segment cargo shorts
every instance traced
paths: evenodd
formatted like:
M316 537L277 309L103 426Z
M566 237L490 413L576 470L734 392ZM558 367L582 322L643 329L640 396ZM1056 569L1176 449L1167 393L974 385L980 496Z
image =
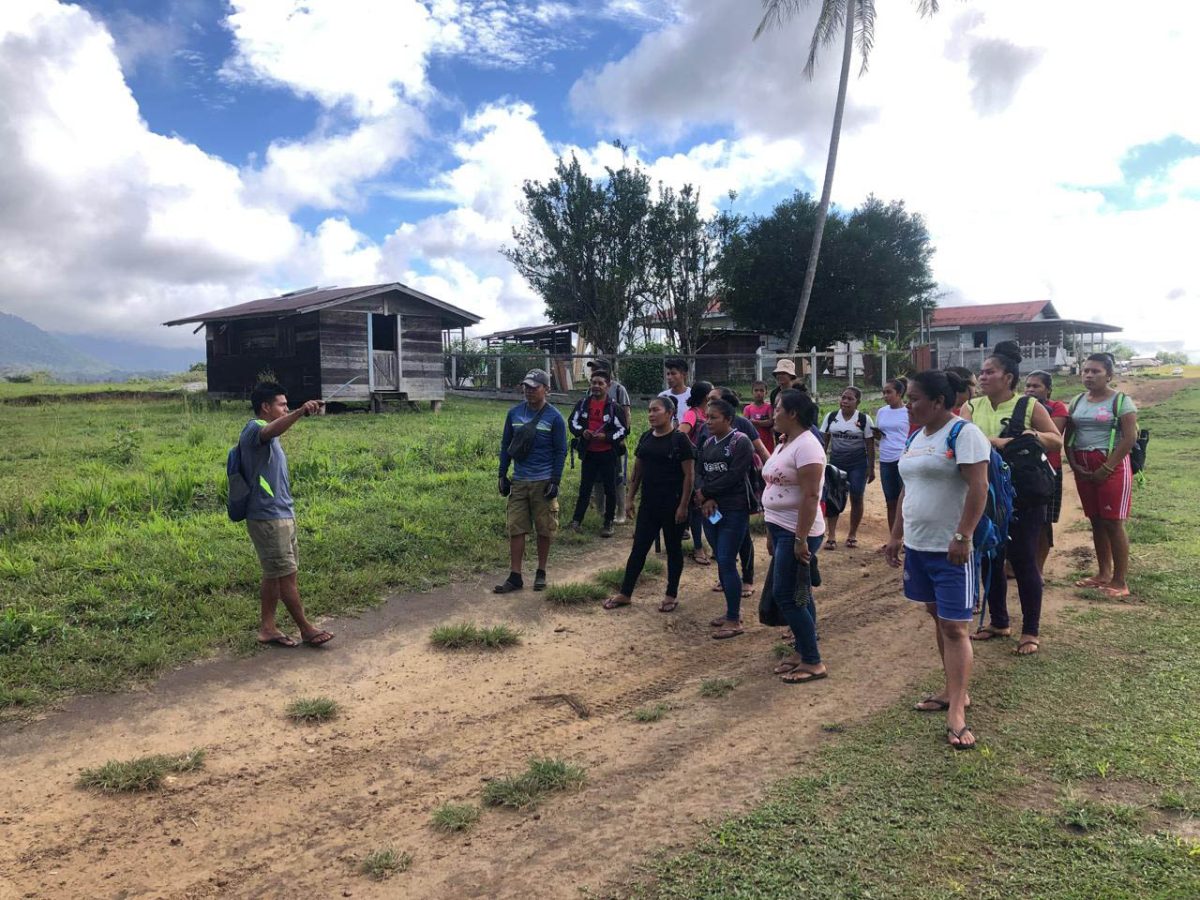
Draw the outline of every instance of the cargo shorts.
M506 527L508 538L535 533L540 537L552 537L557 533L559 522L559 506L558 499L546 500L544 491L550 480L537 481L513 481L508 499Z
M289 576L298 571L298 546L295 519L247 520L247 528L261 565L263 576L267 578L277 578Z

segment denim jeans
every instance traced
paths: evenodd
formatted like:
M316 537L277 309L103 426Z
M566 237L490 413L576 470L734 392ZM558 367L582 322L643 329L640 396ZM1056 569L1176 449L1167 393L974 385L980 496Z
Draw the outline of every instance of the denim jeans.
M794 648L805 664L815 665L821 662L816 635L815 612L813 608L809 566L794 559L795 534L773 523L768 523L769 538L774 549L773 560L773 578L775 602L791 630L795 641ZM809 538L810 552L813 539Z
M748 532L749 524L749 513L745 509L723 512L720 520L715 526L705 518L704 529L709 542L715 548L719 577L727 603L726 618L731 621L740 621L742 581L738 571L739 551Z

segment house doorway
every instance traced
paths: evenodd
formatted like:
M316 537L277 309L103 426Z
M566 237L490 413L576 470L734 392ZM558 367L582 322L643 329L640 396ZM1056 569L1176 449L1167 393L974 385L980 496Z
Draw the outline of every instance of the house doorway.
M386 314L370 314L370 333L372 376L373 390L394 391L399 389L399 316Z

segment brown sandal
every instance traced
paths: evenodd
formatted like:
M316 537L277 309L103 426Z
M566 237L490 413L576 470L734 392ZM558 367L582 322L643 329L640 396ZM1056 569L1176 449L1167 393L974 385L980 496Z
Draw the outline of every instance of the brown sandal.
M631 600L621 600L618 596L613 596L606 599L603 604L603 608L606 610L612 610L617 608L631 605Z
M745 634L744 630L739 626L732 626L732 625L718 630L711 635L714 640L722 640L731 638Z
M791 671L781 676L780 680L786 684L805 684L818 680L822 680L828 677L828 670L818 673L797 667Z
M970 636L970 640L983 642L1002 637L1011 637L1011 628L1001 629L989 625L980 628Z
M675 611L679 605L679 602L677 598L664 598L659 607L658 606L658 611L662 613L670 613Z
M1016 655L1021 656L1028 656L1037 654L1040 650L1040 645L1037 640L1027 639L1019 642L1012 652ZM1033 649L1027 652L1022 652L1022 648L1032 645Z
M729 625L731 620L727 619L724 615L722 615L710 621L710 626L716 628L721 628ZM740 618L737 622L738 627L742 626L743 622Z

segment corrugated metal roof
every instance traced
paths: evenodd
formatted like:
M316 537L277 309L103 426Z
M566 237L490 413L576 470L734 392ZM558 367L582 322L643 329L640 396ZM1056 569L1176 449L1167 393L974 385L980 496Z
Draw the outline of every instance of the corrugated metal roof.
M276 297L263 298L166 322L167 326L244 318L300 314L392 291L398 291L435 307L445 314L442 319L455 319L453 327L474 325L481 321L480 317L400 283L385 283L373 285L294 292Z
M573 323L549 324L523 327L481 336L477 340L501 340L511 338L524 338L548 335L561 330L570 331L576 331L580 325L577 321Z
M934 310L930 323L931 328L1020 323L1032 322L1050 304L1049 300L950 307L940 307ZM1051 308L1049 315L1053 318L1058 318Z

